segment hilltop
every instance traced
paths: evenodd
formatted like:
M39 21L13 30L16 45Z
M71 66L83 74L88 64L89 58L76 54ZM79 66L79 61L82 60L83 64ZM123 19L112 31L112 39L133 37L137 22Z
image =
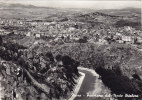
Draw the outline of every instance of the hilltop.
M5 9L9 9L20 8L37 8L37 7L33 5L29 5L19 4L18 3L14 4L2 3L0 3L0 8L3 9L1 8Z

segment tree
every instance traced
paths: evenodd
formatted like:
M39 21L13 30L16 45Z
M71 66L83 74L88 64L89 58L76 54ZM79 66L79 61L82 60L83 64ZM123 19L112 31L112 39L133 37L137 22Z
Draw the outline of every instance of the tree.
M3 41L2 37L0 35L0 47L2 45Z
M136 73L132 75L133 78L138 80L142 80L141 79L138 74L137 75Z
M51 62L54 62L54 58L52 53L51 52L47 52L46 55L46 57L50 59Z
M63 56L62 59L64 65L71 65L72 63L72 59L68 56Z
M58 54L55 58L58 62L61 61L62 61L62 55Z
M84 37L79 39L78 42L81 43L86 43L87 41L87 37L85 35Z

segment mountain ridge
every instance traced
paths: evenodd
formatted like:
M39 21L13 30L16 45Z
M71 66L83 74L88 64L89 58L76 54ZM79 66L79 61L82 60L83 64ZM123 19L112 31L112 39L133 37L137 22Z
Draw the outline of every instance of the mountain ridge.
M53 7L48 7L42 6L44 7L40 6L36 6L31 4L26 5L26 4L15 3L11 3L10 5L10 3L6 3L0 2L0 8L5 8L3 7L7 8L5 7L11 8L15 8L19 7L24 8L55 8ZM140 10L141 8L127 7L128 8L116 9L101 9L96 11L101 11L106 10L104 11L111 10L129 10L127 9L131 10L129 9L133 10L131 9ZM76 9L88 9L90 8L75 8ZM91 10L95 10L96 9L89 9ZM68 8L66 9L70 9L72 8ZM73 9L74 9L74 8L73 8Z

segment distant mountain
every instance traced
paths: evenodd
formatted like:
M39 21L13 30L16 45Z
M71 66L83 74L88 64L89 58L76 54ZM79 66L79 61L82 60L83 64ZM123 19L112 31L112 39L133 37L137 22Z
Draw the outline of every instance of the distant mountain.
M68 14L66 13L71 13L71 12L63 10L64 9L60 9L49 7L40 7L32 5L15 4L1 3L0 1L0 17L3 18L27 18L25 19L30 18L34 19L33 18L37 19L41 18L45 18L49 16L56 15L56 14L59 15L63 13L65 13L67 14L63 14L66 15Z
M122 16L126 16L139 15L137 16L141 15L141 8L134 8L128 7L130 8L118 9L109 9L99 10L99 12L100 12L111 15Z
M100 12L96 11L98 12L92 12L84 14L80 13L80 14L74 16L74 20L81 21L79 22L84 22L95 23L93 22L97 23L95 22L108 23L114 23L112 22L117 21L118 18L119 20L119 16L111 15Z
M29 5L17 4L19 3L15 4L10 4L4 3L0 3L0 8L7 9L22 8L37 8L37 7L33 5Z
M8 6L13 8L17 7L26 8L33 8L37 7L32 5L28 5L16 4L12 4Z
M137 8L127 7L129 8L121 9L122 10L131 11L139 13L141 13L141 8Z

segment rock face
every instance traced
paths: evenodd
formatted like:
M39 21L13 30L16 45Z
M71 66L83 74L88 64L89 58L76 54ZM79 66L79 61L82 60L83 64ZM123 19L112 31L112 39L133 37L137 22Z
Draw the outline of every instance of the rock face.
M79 64L79 63L68 56L60 56L60 60L56 61L56 57L53 56L51 52L48 52L44 54L36 54L36 52L35 51L29 59L29 56L25 55L25 50L23 49L24 50L21 49L19 53L18 49L17 47L15 51L15 45L8 48L4 45L3 44L2 48L6 48L1 52L0 57L0 90L1 96L0 94L0 99L13 100L13 99L22 100L36 100L40 98L41 100L54 99L58 99L62 97L62 98L68 94L68 92L72 91L73 88L76 83L75 80L79 75L77 68ZM26 50L29 54L34 52ZM16 54L15 58L13 58L15 52ZM7 57L12 57L8 60Z

